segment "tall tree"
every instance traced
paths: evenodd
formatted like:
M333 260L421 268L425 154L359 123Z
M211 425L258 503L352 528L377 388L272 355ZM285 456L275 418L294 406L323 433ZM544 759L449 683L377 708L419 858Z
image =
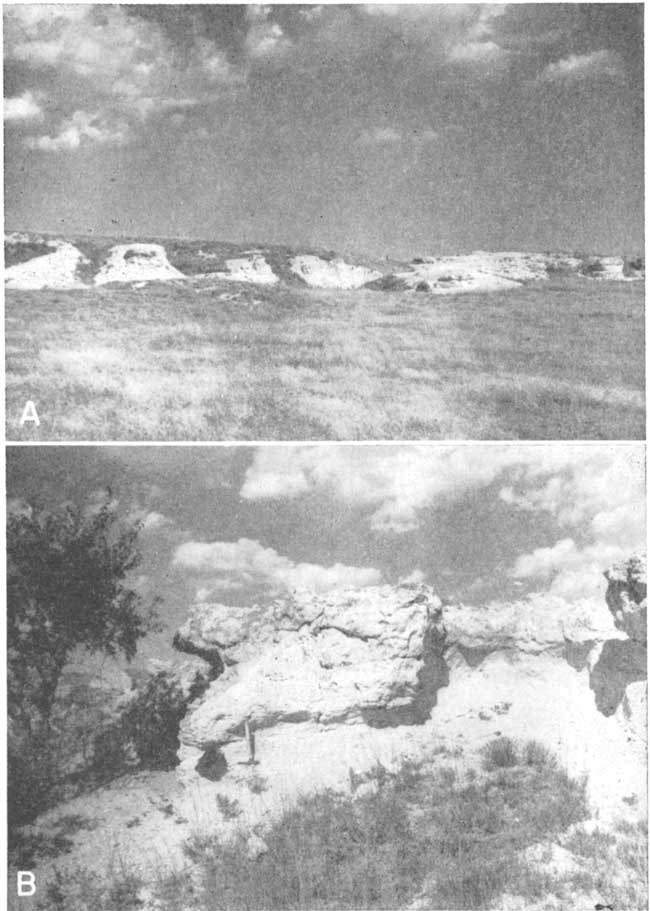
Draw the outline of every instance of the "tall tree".
M68 503L58 511L38 511L28 508L9 514L7 533L7 565L8 709L11 722L33 733L48 727L60 678L72 651L80 646L112 656L122 653L129 660L135 655L138 641L152 628L156 603L145 607L139 594L129 585L129 575L141 562L141 553L136 543L141 523L120 519L108 496L105 503L84 509Z

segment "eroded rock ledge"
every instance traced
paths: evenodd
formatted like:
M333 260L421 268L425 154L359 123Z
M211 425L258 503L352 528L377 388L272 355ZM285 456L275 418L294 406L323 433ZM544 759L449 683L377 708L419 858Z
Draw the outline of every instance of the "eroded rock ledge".
M192 746L222 745L242 736L246 719L257 730L280 724L310 721L323 725L361 723L376 726L423 723L430 717L438 689L449 682L443 655L446 637L440 599L430 591L386 586L319 596L301 593L266 608L237 609L220 605L200 605L176 637L177 647L204 655L217 651L226 670L211 686L202 701L182 723L181 741Z
M216 604L198 604L176 638L177 648L207 659L217 675L201 698L193 703L180 728L180 776L187 782L207 779L240 793L244 776L256 767L288 795L300 790L344 784L350 768L359 770L381 761L427 755L435 742L473 754L490 738L502 734L521 739L536 737L555 752L571 774L589 776L591 797L599 808L616 807L631 793L645 800L643 766L645 751L645 563L635 557L607 571L608 591L600 604L589 599L572 603L547 595L536 595L515 603L473 607L443 604L429 586L377 587L320 594L298 593L265 607L237 608ZM255 767L247 759L246 726L258 736Z

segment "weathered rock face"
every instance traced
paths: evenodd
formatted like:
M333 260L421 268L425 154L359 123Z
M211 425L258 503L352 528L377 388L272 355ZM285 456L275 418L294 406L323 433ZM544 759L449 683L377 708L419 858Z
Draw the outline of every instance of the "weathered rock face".
M646 562L645 557L633 556L628 561L612 566L605 574L608 584L606 599L616 628L622 634L620 639L610 639L604 643L591 672L590 685L594 692L598 709L606 716L613 715L625 701L629 707L628 692L632 686L636 687L637 694L631 701L638 709L639 700L638 691L646 685L638 682L647 680L647 609Z
M190 642L204 652L217 648L227 670L212 684L203 701L182 724L182 742L194 746L221 745L241 737L246 719L257 730L283 723L315 722L322 725L365 723L371 726L422 723L428 719L439 688L448 682L442 654L445 634L441 621L441 601L429 591L384 587L337 593L329 596L300 595L274 604L268 609L237 610L219 605L202 605L176 639L179 644Z
M605 574L608 584L606 599L617 629L626 633L629 639L637 641L645 647L647 642L647 604L646 557L635 555L625 562L613 565Z
M428 586L378 587L319 595L299 594L266 607L240 608L200 604L175 638L177 647L206 658L222 671L181 723L180 774L188 784L217 781L240 799L253 768L268 781L267 801L322 787L345 787L350 769L362 774L379 760L385 764L429 756L434 746L463 751L468 758L500 733L520 739L536 738L554 751L572 775L588 775L591 799L602 813L624 811L630 794L645 805L645 664L636 652L645 652L642 565L637 558L609 570L607 603L566 601L540 594L514 604L493 604L485 608L445 605ZM253 755L246 725L257 743Z

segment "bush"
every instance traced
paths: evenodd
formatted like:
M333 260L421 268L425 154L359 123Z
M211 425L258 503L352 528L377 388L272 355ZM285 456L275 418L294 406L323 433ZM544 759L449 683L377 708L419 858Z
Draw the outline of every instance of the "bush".
M143 688L125 710L119 719L99 733L94 740L93 770L103 781L112 778L133 767L154 770L170 770L178 764L177 753L179 746L178 734L180 723L186 712L189 698L184 695L179 685L167 671L160 671L148 679Z
M125 723L134 747L140 767L150 769L172 769L178 764L177 753L179 746L178 734L180 723L186 712L188 701L177 682L164 670L149 679L143 691L130 706L126 714Z
M522 762L526 765L541 768L557 768L558 764L557 759L551 751L538 741L530 740L525 742L522 751Z
M599 274L604 271L604 267L598 258L593 260L583 261L580 268L581 273L585 276L591 276Z
M482 751L483 757L483 766L488 772L499 768L509 768L517 765L519 761L518 751L515 743L511 738L505 737L501 737L485 745Z

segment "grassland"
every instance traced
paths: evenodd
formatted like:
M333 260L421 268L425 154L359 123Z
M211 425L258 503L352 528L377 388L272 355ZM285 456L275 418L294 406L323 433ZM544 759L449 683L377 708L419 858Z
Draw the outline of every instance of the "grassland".
M293 286L262 287L198 278L190 282L71 291L10 291L6 293L7 435L10 440L263 440L326 439L638 439L644 437L644 284L555 279L506 292L436 296L421 293L316 290ZM35 403L41 424L19 423L27 399Z
M441 756L434 765L405 762L395 774L378 765L358 792L343 794L329 791L302 798L256 838L257 849L251 854L246 827L233 840L223 841L215 834L194 835L185 845L187 865L171 874L162 870L147 885L127 867L116 864L107 881L100 882L92 871L81 870L53 880L37 908L53 911L131 911L144 907L164 911L194 911L274 909L471 909L480 908L573 909L603 906L631 909L647 908L647 831L641 823L622 823L608 832L589 824L584 782L571 779L544 747L533 741L520 744L501 737L486 746L479 769ZM228 816L238 812L229 801Z

